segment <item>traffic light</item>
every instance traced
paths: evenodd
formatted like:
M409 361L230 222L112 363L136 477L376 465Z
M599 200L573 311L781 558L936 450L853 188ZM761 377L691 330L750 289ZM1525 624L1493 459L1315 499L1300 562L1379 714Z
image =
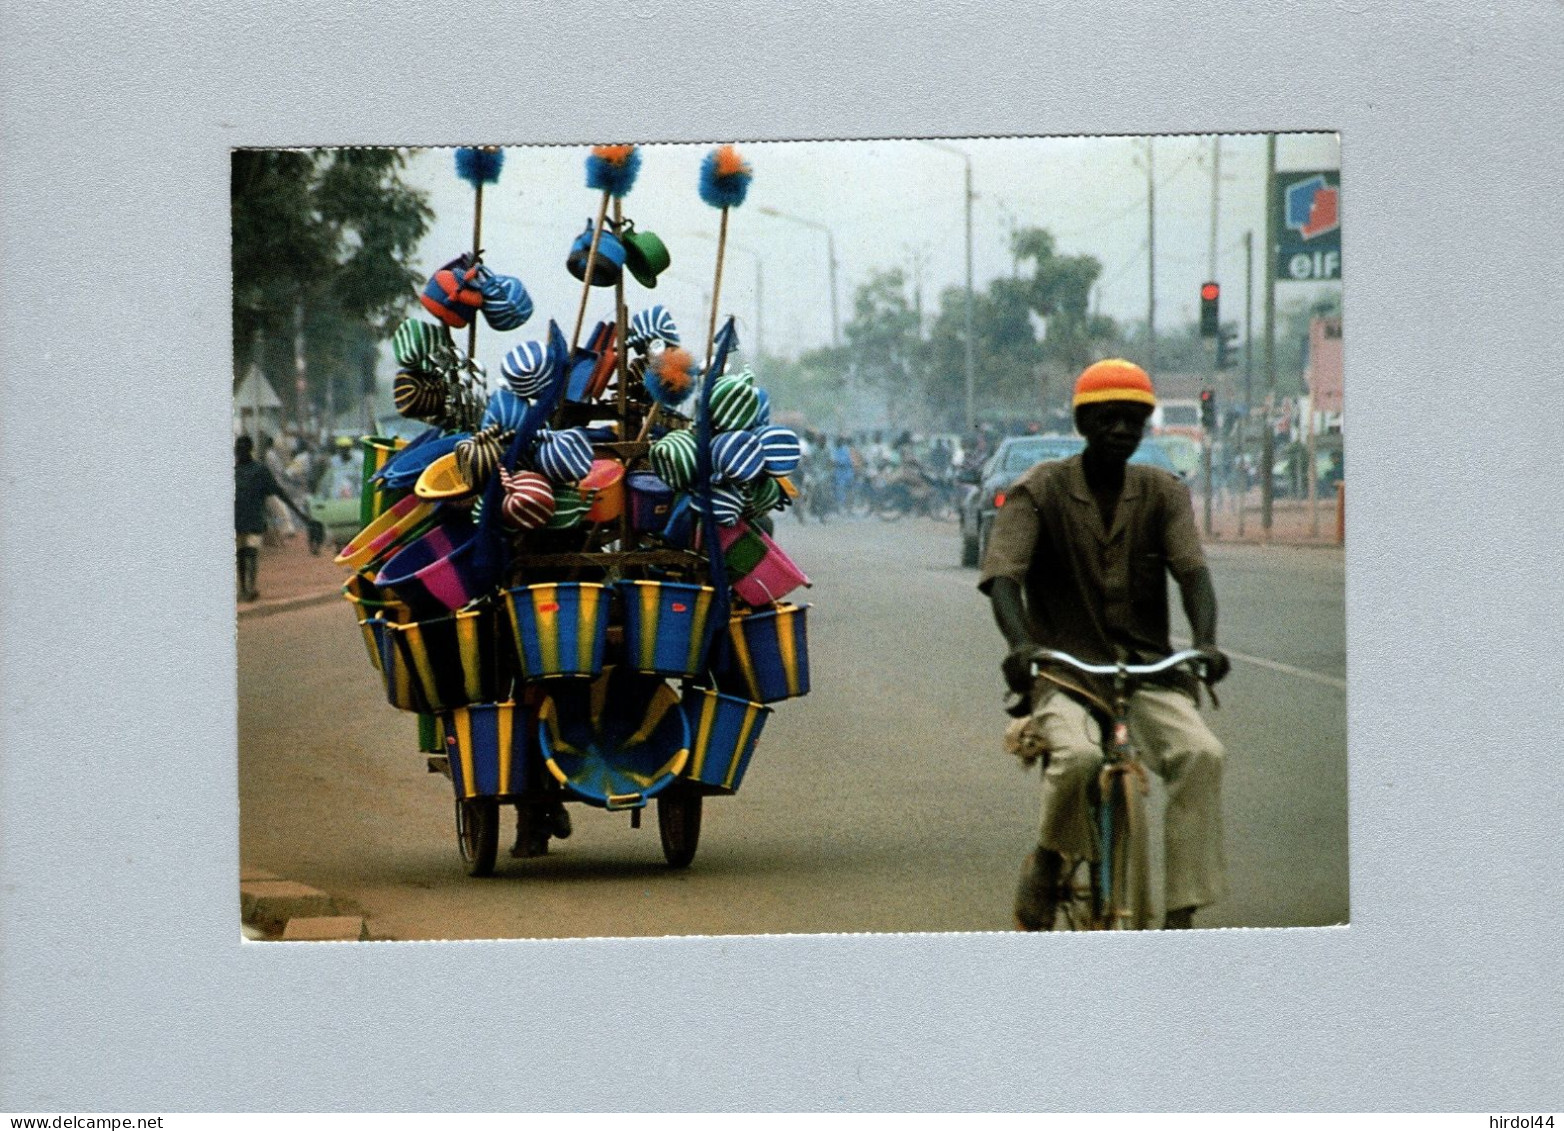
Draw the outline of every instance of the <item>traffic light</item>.
M1208 389L1202 389L1200 393L1200 412L1202 428L1209 434L1215 434L1217 427L1216 400L1214 390Z
M1214 281L1209 281L1202 284L1200 291L1200 337L1214 337L1219 335L1219 307L1220 285Z
M1238 362L1238 353L1236 340L1238 335L1236 330L1222 330L1217 337L1216 368L1222 370L1234 367Z

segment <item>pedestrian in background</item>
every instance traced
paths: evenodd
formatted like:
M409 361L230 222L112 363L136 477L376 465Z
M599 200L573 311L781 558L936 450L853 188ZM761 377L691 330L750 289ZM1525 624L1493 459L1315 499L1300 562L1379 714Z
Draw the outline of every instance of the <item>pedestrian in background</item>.
M267 503L274 499L294 513L314 537L324 537L324 528L308 516L285 492L267 466L254 458L254 443L248 435L240 435L234 442L235 470L235 517L238 599L250 603L259 597L257 587L260 550L267 527Z
M298 530L286 508L277 500L283 496L268 498L265 504L265 510L269 521L268 528L264 533L270 545L276 545L295 536ZM286 490L284 486L288 481L286 473L287 456L282 449L284 441L279 443L269 436L262 436L260 448L260 461L270 474L274 483L281 489Z

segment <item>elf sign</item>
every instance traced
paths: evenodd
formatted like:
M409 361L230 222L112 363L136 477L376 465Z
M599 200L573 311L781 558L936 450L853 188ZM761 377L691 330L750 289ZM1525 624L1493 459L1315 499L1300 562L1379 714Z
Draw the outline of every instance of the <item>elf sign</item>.
M1341 275L1340 191L1339 170L1276 173L1275 192L1271 203L1277 236L1275 276L1279 281L1314 281L1339 280Z

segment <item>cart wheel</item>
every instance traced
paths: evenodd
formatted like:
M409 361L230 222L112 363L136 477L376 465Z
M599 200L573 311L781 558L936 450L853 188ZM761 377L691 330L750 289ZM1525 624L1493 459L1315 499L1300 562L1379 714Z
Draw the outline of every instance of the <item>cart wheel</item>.
M494 870L497 851L499 827L498 801L492 797L457 801L456 806L458 843L469 876L482 877L491 875Z
M701 828L702 795L695 790L675 783L657 797L658 828L665 857L670 867L678 869L688 867L695 856Z

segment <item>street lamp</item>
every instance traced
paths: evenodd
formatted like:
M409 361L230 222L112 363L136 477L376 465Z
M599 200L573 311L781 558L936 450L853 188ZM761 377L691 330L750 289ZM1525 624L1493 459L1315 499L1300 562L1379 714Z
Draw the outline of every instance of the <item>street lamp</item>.
M840 335L837 299L837 260L834 248L834 236L832 230L825 224L786 213L768 206L759 206L758 211L766 215L796 223L825 233L827 241L832 327L832 347L840 347Z
M755 328L756 346L755 353L757 357L764 355L763 322L763 258L759 252L729 238L726 247L744 252L754 258L756 275L755 290L756 319ZM716 238L705 233L697 232L687 232L686 236L716 243Z
M964 190L966 282L964 318L965 354L965 412L966 428L969 433L974 428L974 402L975 376L973 322L972 206L975 196L972 187L972 165L970 155L960 149L933 140L924 140L923 144L961 158L965 164Z

